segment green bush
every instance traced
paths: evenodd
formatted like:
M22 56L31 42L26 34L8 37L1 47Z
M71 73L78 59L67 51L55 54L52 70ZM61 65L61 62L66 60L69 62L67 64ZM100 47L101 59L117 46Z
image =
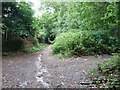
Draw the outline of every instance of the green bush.
M118 45L120 45L118 41L117 37L112 36L109 31L88 31L90 32L85 31L83 38L83 42L82 43L86 49L86 53L87 51L90 55L90 53L97 54L109 54L117 52L120 48L120 46Z
M66 33L59 34L61 35L59 36L55 39L55 42L52 47L54 53L57 54L59 53L64 55L67 56L72 55L74 52L75 46L79 44L77 43L81 40L79 40L80 36L79 38L79 33L75 33L70 32Z
M41 44L37 45L34 45L30 48L27 49L25 48L21 50L22 52L31 53L39 51L45 48L46 46L46 44L39 43Z
M81 31L79 32L68 32L60 34L57 38L56 36L55 42L52 47L54 55L55 54L62 54L63 56L78 55L78 56L83 55L101 54L110 54L116 52L120 49L120 43L119 45L117 37L111 36L109 32L110 31Z
M23 48L24 46L24 42L21 40L6 40L8 41L3 41L2 44L2 52L16 51L17 51Z

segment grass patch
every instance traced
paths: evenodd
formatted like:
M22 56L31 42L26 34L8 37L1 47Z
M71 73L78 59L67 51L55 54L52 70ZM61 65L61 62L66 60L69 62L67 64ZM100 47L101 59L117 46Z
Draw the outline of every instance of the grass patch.
M2 52L2 56L17 56L22 55L26 53L31 53L39 51L44 49L47 45L42 43L37 44L39 45L35 45L29 48L25 48L18 51L13 51L15 52L11 51L13 52Z
M31 48L27 49L23 49L21 50L22 52L31 53L39 51L44 49L47 45L42 43L41 43L38 45L32 46Z
M3 52L2 55L3 56L8 56L8 53L7 52Z

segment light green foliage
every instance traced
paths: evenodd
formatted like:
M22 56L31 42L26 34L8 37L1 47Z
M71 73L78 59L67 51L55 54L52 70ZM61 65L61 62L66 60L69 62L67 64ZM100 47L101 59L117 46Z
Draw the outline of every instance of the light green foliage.
M31 53L36 52L42 50L46 47L46 44L39 43L41 44L33 46L32 47L27 49L25 48L21 50L22 52Z
M107 6L106 10L107 10L105 13L104 17L102 19L106 20L106 22L107 22L109 27L107 28L112 29L117 29L118 19L119 21L118 16L118 3L111 3Z
M117 35L116 33L117 29L118 21L118 14L117 3L113 2L114 3L104 2L58 2L60 3L54 2L45 2L47 3L43 3L43 5L46 5L41 9L46 10L46 8L50 8L49 7L54 9L54 13L53 14L49 13L43 15L41 19L42 20L40 26L42 29L41 31L45 32L45 38L52 38L49 36L53 35L52 39L50 40L54 40L55 36L59 35L61 33L66 32L72 29L72 30L76 31L87 30L113 30L113 32L116 32L115 34ZM44 16L48 15L47 16L47 17Z
M45 14L41 17L43 18L40 18L38 28L39 26L39 30L38 30L40 35L43 37L41 37L43 42L46 42L53 41L56 35L56 31L58 30L54 30L55 26L54 24L56 19L54 18L56 17L50 14Z
M64 56L65 54L65 56L76 55L80 56L81 55L85 55L102 54L110 54L114 52L117 52L120 48L118 41L119 40L115 37L110 35L111 34L107 31L81 31L79 32L75 32L77 33L72 32L68 32L60 34L55 40L55 43L54 43L52 48L54 53L57 54L62 54ZM67 53L69 55L66 55Z
M39 40L39 41L43 43L45 42L50 43L56 38L53 48L54 53L61 53L65 55L65 56L74 55L78 55L99 54L109 54L113 52L117 52L119 49L119 41L120 33L117 28L119 20L118 17L118 13L117 15L118 9L116 8L120 5L119 4L115 2L110 3L108 2L44 2L40 5L44 5L39 9L44 11L45 13L41 16L43 17L37 18L33 17L34 12L31 8L32 4L30 3L20 2L22 3L17 3L13 2L9 3L4 2L2 12L3 10L3 20L2 20L5 27L2 29L6 30L11 31L16 34L23 35L31 35L35 37L36 40L40 35ZM57 39L58 38L60 38L64 40L64 41ZM108 33L108 32L112 32L113 33Z
M80 33L77 33L70 32L66 33L60 34L61 35L57 37L55 41L56 41L53 45L53 47L52 48L54 53L57 54L59 53L65 55L65 56L69 56L73 54L74 53L74 49L77 44L78 46L78 42L81 40L79 40L80 36Z

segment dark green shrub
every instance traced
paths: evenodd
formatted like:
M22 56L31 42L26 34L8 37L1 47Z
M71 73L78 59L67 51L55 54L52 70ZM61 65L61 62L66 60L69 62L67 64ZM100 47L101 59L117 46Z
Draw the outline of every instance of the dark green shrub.
M84 32L83 41L82 43L86 49L86 50L89 54L91 52L95 54L110 54L116 52L117 52L118 48L119 50L120 48L117 37L111 36L110 32L108 31L87 31L89 32L86 31Z
M120 43L119 45L117 37L111 36L109 32L110 31L81 31L79 32L68 32L60 34L55 40L55 42L52 47L53 51L53 53L57 54L61 54L66 56L67 52L69 55L67 56L72 55L79 55L77 56L84 55L101 54L110 54L116 52L120 49Z
M2 51L5 52L13 51L17 51L23 48L24 46L24 42L21 40L6 40L8 41L3 41L2 44Z

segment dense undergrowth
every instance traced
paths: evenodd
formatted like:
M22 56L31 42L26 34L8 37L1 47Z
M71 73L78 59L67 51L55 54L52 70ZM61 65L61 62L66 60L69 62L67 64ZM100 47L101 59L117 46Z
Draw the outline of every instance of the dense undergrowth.
M21 40L6 40L2 41L2 52L16 51L21 50L19 49L23 49L24 46L24 42Z
M31 48L27 49L26 48L21 50L22 52L31 53L39 51L46 47L46 44L41 43L38 45L32 46Z
M55 42L53 46L53 52L56 54L60 54L64 56L70 56L75 55L79 56L84 55L105 54L110 54L116 52L118 52L119 48L118 38L120 38L120 34L118 25L120 21L118 17L118 8L120 4L115 2L106 2L108 3L100 2L58 2L60 3L54 2L41 2L41 6L39 7L39 11L45 12L39 17L39 16L35 17L35 12L32 8L32 3L24 2L3 2L2 5L2 19L2 23L0 23L0 27L2 28L3 42L7 40L12 40L13 37L17 35L18 36L23 37L21 38L25 40L30 37L29 36L34 38L38 40L41 43L53 43L55 38L56 38ZM7 41L7 42L3 44L3 48L1 48L5 51L17 51L21 50L23 47L21 40L18 45L18 41ZM27 47L26 46L24 51L31 52L39 50L37 46L33 46L29 44L28 45L31 51L27 50L29 48ZM108 31L110 31L113 33L108 33ZM115 37L111 34L114 33Z
M75 55L79 56L83 55L87 55L104 54L109 54L117 52L120 50L120 44L118 38L112 35L111 35L109 31L104 31L100 30L102 31L88 31L72 32L68 32L60 34L55 40L55 42L52 47L54 55L55 54L59 54L63 56L70 56Z
M2 51L2 55L5 56L11 55L12 52L15 56L17 53L15 52L24 53L31 53L39 51L45 48L46 46L46 44L42 43L38 43L34 42L36 43L33 42L33 44L29 43L28 44L30 45L26 45L27 47L24 46L24 42L20 40L10 40L5 42L4 41Z
M97 67L98 68L96 68L92 71L89 73L89 77L93 78L92 79L92 84L96 84L98 87L103 88L119 88L120 86L120 53L116 53L111 57L113 58L109 59L103 60L105 61L101 64L99 63Z

